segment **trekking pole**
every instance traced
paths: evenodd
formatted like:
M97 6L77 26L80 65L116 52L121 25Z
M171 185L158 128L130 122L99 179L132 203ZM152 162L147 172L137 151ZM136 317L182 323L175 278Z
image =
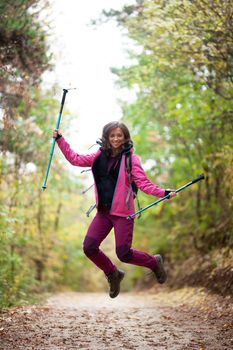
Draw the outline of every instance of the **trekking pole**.
M132 214L127 217L127 219L131 219L142 212L159 203L160 202L166 200L164 199L169 199L170 195L170 194L167 195L154 202L147 206ZM189 182L176 190L174 191L177 193L183 190L189 186L199 181L204 179L205 178L203 174L201 174L195 179Z
M46 174L43 186L42 185L43 192L46 188L46 186L49 173L51 165L53 155L56 141L56 137L53 137L52 145L50 153L50 155L46 172ZM56 130L60 129L59 128L61 117L65 101L66 97L66 95L70 89L63 89L62 101L61 102L60 110L57 121L56 126Z

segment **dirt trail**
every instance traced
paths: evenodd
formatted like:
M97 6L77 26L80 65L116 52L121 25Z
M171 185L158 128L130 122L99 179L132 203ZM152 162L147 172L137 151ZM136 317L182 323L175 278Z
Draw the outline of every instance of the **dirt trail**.
M1 315L0 332L0 350L41 350L74 349L101 350L130 349L145 350L149 349L164 350L182 350L186 349L209 350L228 350L233 349L232 304L224 299L204 299L200 302L193 292L189 295L186 291L183 296L174 292L159 292L155 294L122 294L112 300L106 294L88 293L64 293L50 297L45 305L13 308L10 312Z

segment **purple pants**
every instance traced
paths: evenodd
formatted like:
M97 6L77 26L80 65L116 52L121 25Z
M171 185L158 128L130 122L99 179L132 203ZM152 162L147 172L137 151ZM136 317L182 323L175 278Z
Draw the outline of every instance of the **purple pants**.
M131 264L146 267L152 269L156 266L156 258L153 256L148 254L131 248L133 233L134 221L123 217L111 215L108 210L100 210L96 215L90 225L86 236L83 243L83 250L87 257L107 275L115 271L116 267L111 261L99 248L100 244L108 235L112 228L114 228L116 248L116 254L120 261Z

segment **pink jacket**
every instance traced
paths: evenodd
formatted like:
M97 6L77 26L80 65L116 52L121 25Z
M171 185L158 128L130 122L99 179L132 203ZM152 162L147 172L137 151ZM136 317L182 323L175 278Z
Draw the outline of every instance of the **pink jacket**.
M126 204L126 196L131 185L129 183L127 171L125 167L125 155L123 152L120 168L117 182L110 212L113 215L125 217L134 213L135 211L134 204L133 193L131 190L128 206ZM131 173L132 179L140 190L147 194L152 195L159 197L163 197L165 194L165 189L160 188L149 180L146 175L143 169L137 156L132 153L132 168ZM80 155L74 152L70 147L70 146L62 136L57 141L59 147L66 158L71 164L75 166L86 167L92 167L93 164L96 158L100 155L101 151L99 149L97 152L87 155ZM98 209L98 193L96 185L94 183L96 203Z

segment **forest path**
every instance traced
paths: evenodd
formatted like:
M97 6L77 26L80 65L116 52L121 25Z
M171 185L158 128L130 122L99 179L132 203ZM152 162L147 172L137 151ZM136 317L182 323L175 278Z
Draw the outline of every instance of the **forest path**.
M230 298L224 298L214 295L207 295L205 291L198 290L197 294L193 291L169 291L163 290L156 293L122 293L115 299L110 299L107 294L97 293L62 293L50 297L44 305L16 307L5 313L1 314L0 331L0 350L7 350L67 350L75 349L100 350L130 349L145 350L149 349L164 350L182 350L186 349L205 350L229 350L233 348L232 304Z

